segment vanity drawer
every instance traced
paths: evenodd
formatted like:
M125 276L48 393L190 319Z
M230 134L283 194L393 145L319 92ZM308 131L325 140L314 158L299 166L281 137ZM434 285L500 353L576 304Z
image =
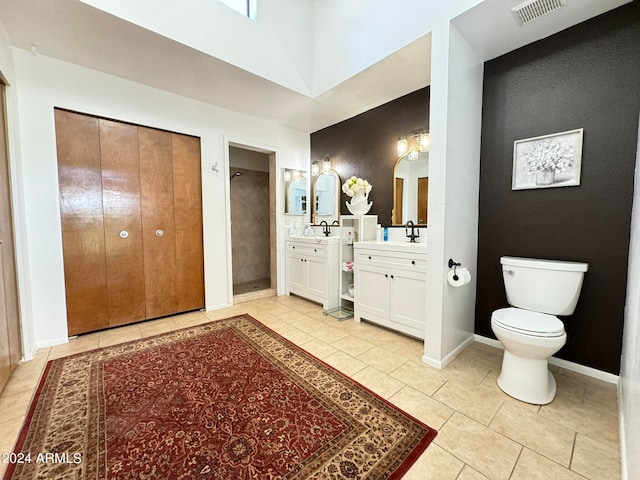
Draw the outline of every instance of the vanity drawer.
M355 248L355 261L357 265L367 265L391 268L402 268L400 269L420 272L426 272L426 254L388 251L371 250Z
M327 249L326 245L317 245L306 243L289 241L287 244L287 253L293 253L302 255L306 255L324 257L327 255Z

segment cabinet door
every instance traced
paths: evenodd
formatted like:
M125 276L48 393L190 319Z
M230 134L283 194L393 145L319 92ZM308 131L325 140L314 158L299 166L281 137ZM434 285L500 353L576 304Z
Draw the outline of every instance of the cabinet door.
M324 298L328 296L328 286L327 265L326 258L306 257L305 261L307 273L307 286L309 293Z
M107 281L105 255L102 189L98 119L93 117L55 109L56 140L58 159L58 172L63 243L68 330L70 335L107 328L109 324L108 313Z
M287 257L287 284L289 289L295 289L300 290L306 288L306 269L303 257L293 254L289 254Z
M109 314L109 326L117 326L142 320L146 318L140 195L140 174L138 152L138 128L134 125L100 119L100 140L105 237Z
M360 309L364 312L368 312L380 316L388 318L389 312L389 269L365 265L356 265L354 273L355 293L355 301Z
M417 329L422 333L421 337L425 336L424 335L426 306L426 281L424 273L420 273L396 270L391 272L392 277L390 283L391 287L390 298L391 304L390 321Z
M174 225L172 146L171 133L144 127L138 127L143 241L146 309L147 319L177 313L176 276L176 251Z

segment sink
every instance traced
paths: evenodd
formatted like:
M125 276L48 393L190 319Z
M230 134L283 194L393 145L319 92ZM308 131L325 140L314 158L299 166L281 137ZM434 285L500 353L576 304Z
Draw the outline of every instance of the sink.
M289 240L294 240L300 242L308 243L313 244L324 244L324 245L328 244L339 243L341 237L337 236L328 236L330 237L320 236L311 237L303 236L299 236L290 236L286 238Z
M365 241L363 242L359 242L358 244L369 249L386 250L390 250L417 253L426 253L427 249L427 245L426 242L418 243L420 242L413 243L406 241Z

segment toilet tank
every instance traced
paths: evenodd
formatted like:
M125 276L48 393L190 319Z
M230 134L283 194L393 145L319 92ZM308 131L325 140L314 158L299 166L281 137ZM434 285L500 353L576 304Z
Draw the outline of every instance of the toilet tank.
M584 263L516 257L501 257L501 263L507 299L510 305L518 308L555 315L570 315L574 312L581 290L584 274L588 268L588 264Z

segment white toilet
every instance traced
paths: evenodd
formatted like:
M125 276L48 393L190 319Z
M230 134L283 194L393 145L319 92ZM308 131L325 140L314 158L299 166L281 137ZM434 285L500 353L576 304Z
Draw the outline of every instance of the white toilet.
M584 263L512 257L501 257L503 277L508 302L512 307L499 309L493 312L491 322L493 332L505 348L502 369L497 384L507 394L522 401L534 404L546 404L552 401L556 392L555 380L548 368L548 358L557 352L567 341L563 323L554 315L570 315L574 312L588 265Z

